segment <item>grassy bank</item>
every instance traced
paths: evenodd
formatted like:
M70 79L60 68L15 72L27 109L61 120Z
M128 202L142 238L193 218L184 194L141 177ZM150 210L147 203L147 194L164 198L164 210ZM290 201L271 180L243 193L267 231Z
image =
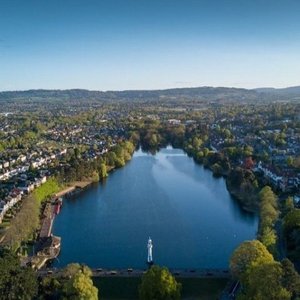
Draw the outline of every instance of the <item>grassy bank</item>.
M131 277L132 278L116 277L97 277L93 279L94 283L99 290L101 299L104 300L133 300L138 299L138 287L141 281L141 278ZM182 285L182 299L197 299L206 300L217 299L225 287L229 279L219 278L179 278L177 279Z
M63 188L59 185L59 184L56 178L52 177L50 177L46 182L39 187L34 190L32 194L35 199L40 203L41 203L50 197L57 192Z

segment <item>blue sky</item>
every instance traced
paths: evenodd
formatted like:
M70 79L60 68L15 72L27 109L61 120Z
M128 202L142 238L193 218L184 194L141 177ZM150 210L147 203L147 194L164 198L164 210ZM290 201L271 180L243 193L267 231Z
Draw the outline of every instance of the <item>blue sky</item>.
M21 90L35 88L81 88L103 90L148 89L193 86L230 86L251 88L266 86L280 87L300 85L300 0L294 0L122 0L0 0L0 90Z

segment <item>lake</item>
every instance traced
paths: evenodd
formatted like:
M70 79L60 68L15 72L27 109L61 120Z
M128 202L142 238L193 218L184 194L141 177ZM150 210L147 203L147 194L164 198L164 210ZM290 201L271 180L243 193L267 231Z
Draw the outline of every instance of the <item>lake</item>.
M150 235L153 242L153 258L155 263L172 268L227 268L230 256L235 248L243 241L255 238L258 224L258 219L256 215L243 211L236 200L231 197L226 188L225 179L212 177L212 172L197 164L181 150L168 147L160 151L155 155L145 153L140 150L135 152L131 161L123 168L113 171L103 183L95 184L72 199L64 199L63 206L54 223L53 234L62 237L62 246L60 255L53 265L60 267L72 262L84 263L91 267L116 268L145 268L147 256L147 241Z

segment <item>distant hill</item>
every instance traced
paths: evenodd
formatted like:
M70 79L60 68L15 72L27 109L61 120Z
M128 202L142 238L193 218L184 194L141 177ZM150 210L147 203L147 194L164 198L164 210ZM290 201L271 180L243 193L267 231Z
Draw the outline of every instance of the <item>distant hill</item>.
M133 101L166 101L187 100L191 100L207 102L224 102L231 101L235 102L242 101L280 100L291 99L300 99L300 86L297 87L291 87L283 89L266 88L252 89L217 87L178 88L161 90L136 90L114 91L94 91L81 89L59 90L39 90L13 91L0 92L0 101L41 101L45 100L58 101L84 101L122 101L126 100Z
M268 94L273 94L285 96L293 96L300 97L300 86L295 86L293 87L281 88L275 89L277 88L262 88L254 89L258 92Z

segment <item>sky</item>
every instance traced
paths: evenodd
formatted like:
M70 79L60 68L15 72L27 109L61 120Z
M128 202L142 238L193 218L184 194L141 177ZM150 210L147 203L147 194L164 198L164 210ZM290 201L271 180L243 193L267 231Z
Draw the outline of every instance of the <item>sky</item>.
M53 89L81 88L99 90L156 89L203 86L219 86L253 88L258 87L282 87L300 85L300 0L110 0L0 0L0 90Z

